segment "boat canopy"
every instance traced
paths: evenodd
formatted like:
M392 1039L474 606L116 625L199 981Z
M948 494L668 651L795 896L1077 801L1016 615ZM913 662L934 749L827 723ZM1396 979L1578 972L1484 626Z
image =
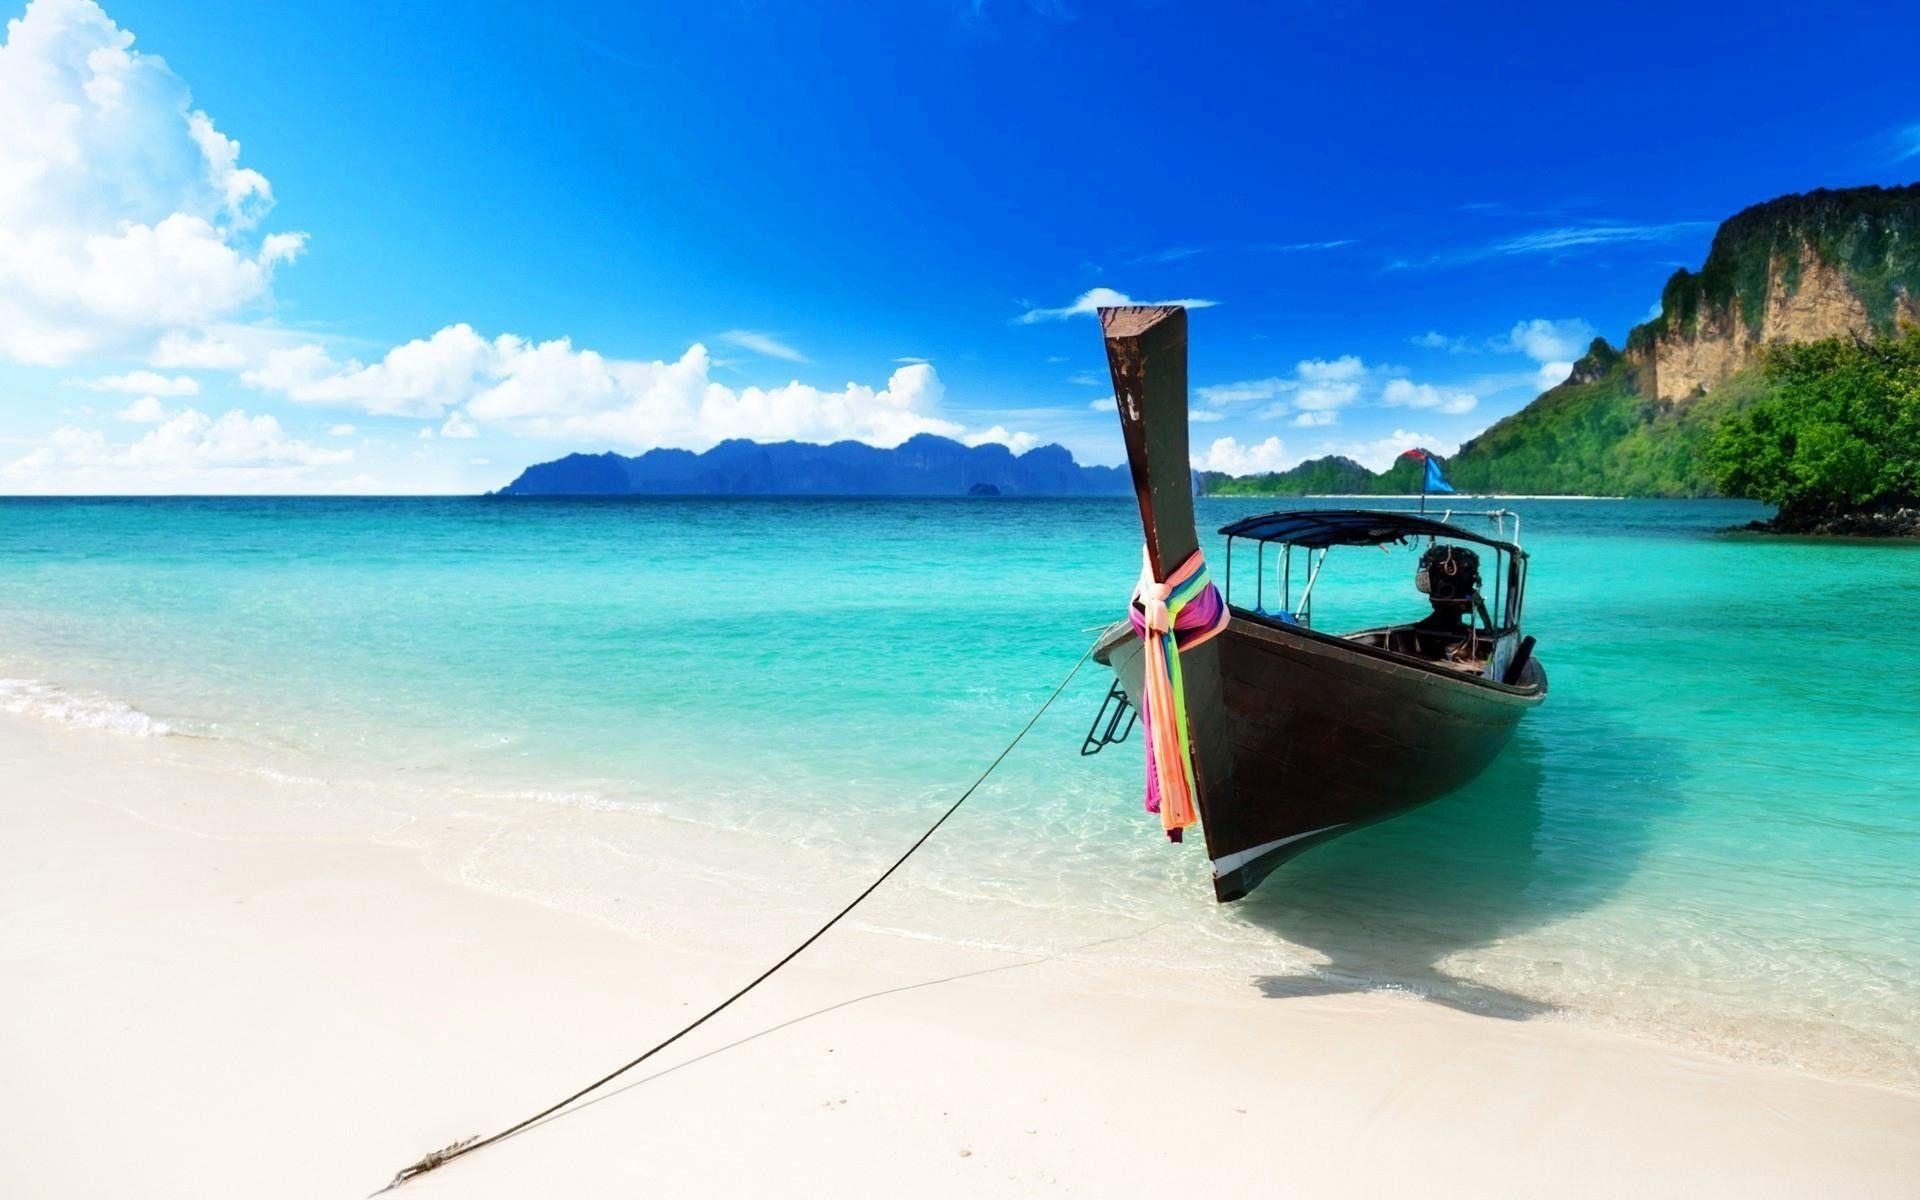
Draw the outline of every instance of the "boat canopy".
M1339 546L1372 546L1403 541L1410 537L1434 537L1482 544L1523 559L1527 556L1516 543L1476 534L1449 522L1415 514L1380 510L1295 510L1274 512L1246 518L1219 528L1223 536L1300 546L1311 550ZM1482 514L1494 519L1508 514Z

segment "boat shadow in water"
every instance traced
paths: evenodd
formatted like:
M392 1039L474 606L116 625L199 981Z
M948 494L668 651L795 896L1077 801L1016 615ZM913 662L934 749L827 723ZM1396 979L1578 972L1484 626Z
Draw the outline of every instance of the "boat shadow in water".
M1281 998L1377 990L1407 990L1435 1003L1480 1015L1522 1020L1552 1010L1554 1005L1453 975L1442 964L1450 957L1565 918L1605 903L1637 869L1649 841L1651 820L1678 791L1676 747L1613 728L1596 728L1590 718L1573 754L1556 754L1524 728L1482 777L1453 796L1304 853L1237 906L1234 916L1325 956L1328 963L1306 973L1255 976L1254 984L1266 997ZM1582 757L1597 754L1637 763L1636 780L1649 785L1634 796L1595 793Z

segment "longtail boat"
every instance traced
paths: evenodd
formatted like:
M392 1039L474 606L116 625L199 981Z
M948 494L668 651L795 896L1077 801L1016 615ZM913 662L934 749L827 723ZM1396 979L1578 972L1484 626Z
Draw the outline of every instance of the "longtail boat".
M1184 738L1149 730L1149 788L1154 789L1153 747L1160 747L1160 779L1189 797L1207 846L1218 901L1236 901L1282 864L1310 847L1452 793L1479 775L1506 745L1520 718L1547 694L1546 674L1521 626L1528 558L1518 543L1518 518L1501 511L1481 514L1496 525L1490 536L1452 520L1386 510L1308 509L1256 515L1226 525L1225 599L1214 596L1204 639L1176 651L1177 634L1155 639L1149 610L1155 599L1179 604L1206 575L1199 553L1188 439L1187 314L1180 306L1131 306L1099 310L1145 541L1145 566L1132 617L1104 633L1094 656L1116 674L1110 699L1089 735L1086 753L1124 737L1134 718L1119 719L1128 704L1151 720L1148 671L1160 665L1161 709L1184 718ZM1433 611L1420 620L1336 634L1313 628L1313 591L1332 548L1411 546L1420 552L1415 584ZM1233 557L1250 542L1256 582L1234 594ZM1481 556L1492 551L1491 597L1482 591ZM1171 661L1175 705L1167 698L1165 662ZM1168 766L1169 747L1177 747L1184 761ZM1181 828L1167 816L1167 832L1178 840Z

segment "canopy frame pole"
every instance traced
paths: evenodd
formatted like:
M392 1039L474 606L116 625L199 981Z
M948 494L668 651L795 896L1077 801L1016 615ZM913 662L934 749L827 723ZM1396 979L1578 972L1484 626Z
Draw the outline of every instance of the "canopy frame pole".
M1309 578L1303 590L1301 607L1294 613L1296 620L1311 627L1311 598L1314 587L1332 547L1328 546L1322 549L1319 559L1314 565Z

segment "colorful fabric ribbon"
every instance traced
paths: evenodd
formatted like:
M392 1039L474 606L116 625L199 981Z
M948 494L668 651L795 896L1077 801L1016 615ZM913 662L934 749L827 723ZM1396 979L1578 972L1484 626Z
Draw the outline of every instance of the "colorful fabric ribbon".
M1163 582L1157 581L1143 546L1143 570L1129 612L1130 622L1143 639L1146 703L1139 705L1146 743L1146 810L1159 813L1169 841L1181 842L1183 829L1197 822L1191 742L1180 665L1180 652L1211 639L1226 628L1231 617L1216 587L1210 582L1200 550L1196 549Z

